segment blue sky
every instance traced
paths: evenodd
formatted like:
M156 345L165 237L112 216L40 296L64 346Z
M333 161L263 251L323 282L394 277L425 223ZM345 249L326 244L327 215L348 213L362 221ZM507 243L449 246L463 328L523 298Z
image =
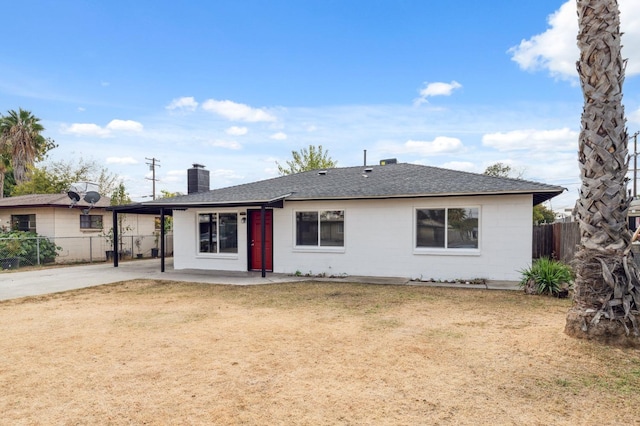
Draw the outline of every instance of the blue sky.
M196 161L210 169L212 189L277 176L276 161L284 163L295 149L322 144L339 166L362 165L365 148L369 165L393 156L400 161L477 172L496 162L507 163L524 178L568 187L567 193L552 200L552 209L572 208L579 185L577 152L582 96L575 70L577 21L574 0L471 1L383 0L232 0L170 2L160 1L63 1L18 1L4 5L0 37L5 41L0 59L0 111L26 108L42 119L46 134L60 145L50 154L51 160L83 158L96 161L121 177L134 200L151 194L150 174L145 158L159 158L157 189L186 192L186 170ZM629 59L624 97L630 135L640 128L640 2L620 0L624 54Z

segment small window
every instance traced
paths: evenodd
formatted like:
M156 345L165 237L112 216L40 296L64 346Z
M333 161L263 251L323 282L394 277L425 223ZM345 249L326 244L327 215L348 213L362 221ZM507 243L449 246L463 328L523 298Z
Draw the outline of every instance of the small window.
M479 248L478 233L479 208L444 208L442 209L417 209L416 219L417 223L416 234L416 248L467 249L475 249Z
M238 253L237 226L237 213L204 213L198 215L199 253Z
M80 229L99 230L103 229L103 215L80 215Z
M335 210L333 211L312 211L296 212L296 246L335 247L344 247L344 210Z
M30 232L36 232L36 214L29 214L27 215L11 215L11 219L12 229L14 230Z

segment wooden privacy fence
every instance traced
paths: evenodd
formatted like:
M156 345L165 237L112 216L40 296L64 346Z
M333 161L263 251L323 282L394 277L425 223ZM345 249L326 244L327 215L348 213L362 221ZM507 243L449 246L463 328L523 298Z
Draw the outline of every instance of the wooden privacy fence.
M549 257L567 263L572 262L580 240L580 234L579 225L576 221L575 222L560 223L537 225L533 226L533 243L532 258L537 259L543 257Z

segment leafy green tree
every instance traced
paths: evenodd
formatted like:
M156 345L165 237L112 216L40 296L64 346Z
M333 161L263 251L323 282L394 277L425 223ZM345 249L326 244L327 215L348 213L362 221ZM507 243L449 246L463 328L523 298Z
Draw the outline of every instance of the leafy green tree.
M510 166L501 162L497 162L487 167L483 173L484 174L489 176L500 177L505 177L512 178L521 179L523 175L523 171L516 171Z
M292 160L286 162L286 166L283 166L277 162L279 175L287 175L312 170L333 168L337 166L337 161L335 161L330 158L327 150L323 151L322 144L317 147L310 144L308 148L303 148L299 151L292 151Z
M131 204L132 201L123 183L121 181L117 186L111 195L110 206L117 206ZM118 214L118 236L119 252L123 254L123 249L124 243L123 238L124 234L133 228L127 224L127 214ZM114 231L112 227L107 232L103 234L106 238L110 248L114 241Z
M81 158L78 160L58 161L49 163L40 167L34 166L29 173L29 180L15 186L11 192L11 196L16 196L30 194L49 194L66 192L71 184L82 181L88 181L97 183L99 188L99 193L103 195L112 193L116 189L117 181L117 177L106 169L94 161L87 161Z
M15 182L19 184L27 180L27 171L35 162L43 159L48 151L56 146L54 141L41 135L44 130L39 118L35 117L31 112L20 108L18 112L10 109L6 116L0 115L0 197L4 192L4 175L12 169Z
M161 190L160 192L159 199L166 198L170 198L179 196L184 195L183 193L179 192L172 192L165 190Z
M555 220L555 214L553 211L542 204L538 204L533 207L533 223L538 225L545 223L553 223Z
M121 181L117 186L113 192L112 191L110 205L115 206L130 204L133 203L127 191L126 190L125 186Z
M7 197L11 196L13 189L15 186L15 180L13 176L13 173L7 163L5 170L9 170L4 174L4 183L3 185L2 194L0 194L0 198ZM0 180L3 179L1 171L0 173ZM2 161L2 157L0 155L0 161ZM2 169L1 165L0 169Z
M483 174L490 176L501 177L509 177L511 170L510 166L500 162L487 166Z

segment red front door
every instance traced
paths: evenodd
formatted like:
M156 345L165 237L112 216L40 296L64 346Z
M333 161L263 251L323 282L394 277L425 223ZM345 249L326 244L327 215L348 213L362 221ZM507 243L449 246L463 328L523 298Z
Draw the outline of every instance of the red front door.
M262 270L262 223L260 210L248 210L249 230L249 270ZM272 210L265 210L265 238L264 242L265 252L265 270L269 271L273 271L273 245L272 241L273 231Z

